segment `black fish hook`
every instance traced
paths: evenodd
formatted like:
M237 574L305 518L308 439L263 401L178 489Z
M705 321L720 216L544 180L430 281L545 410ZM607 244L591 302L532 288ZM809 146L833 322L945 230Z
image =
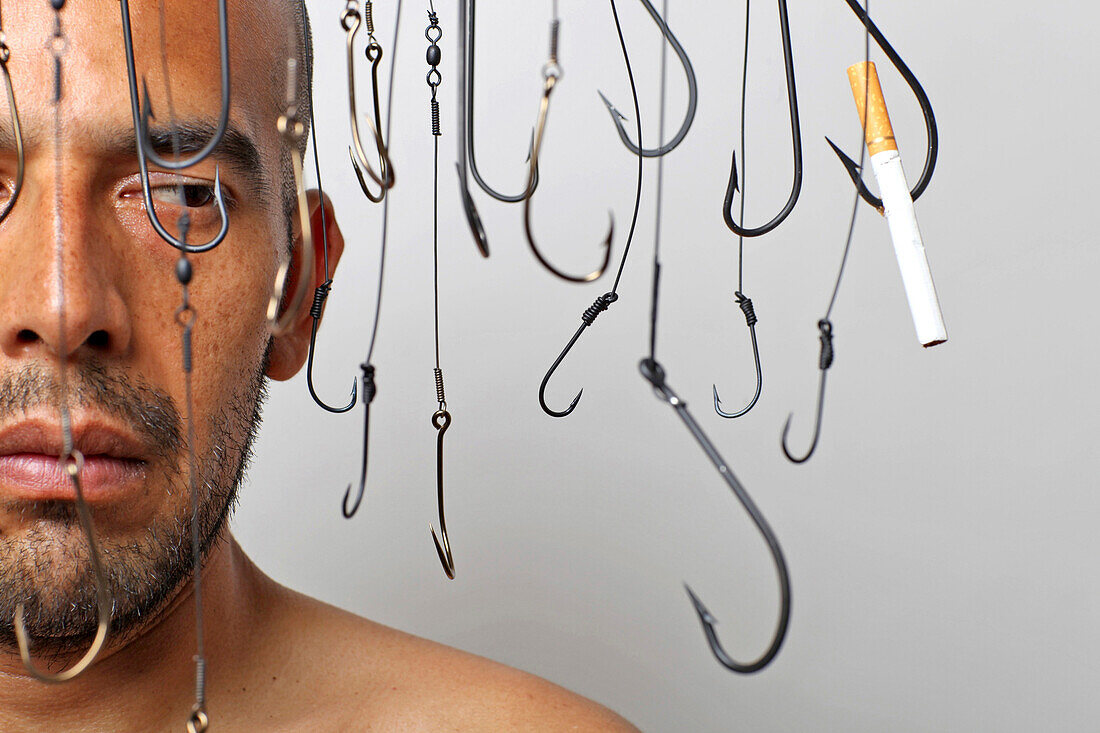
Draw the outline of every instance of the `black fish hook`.
M353 385L348 403L342 407L333 407L324 402L317 393L313 381L313 368L317 334L325 302L331 290L332 279L330 278L316 288L314 295L314 300L310 310L312 322L306 373L307 388L312 398L318 406L331 413L338 414L345 413L353 409L357 398L357 386L356 381L353 377ZM327 232L324 236L327 240Z
M442 407L434 413L431 419L433 427L437 428L437 499L440 528L440 536L437 536L435 528L430 525L430 530L438 556L447 577L453 580L455 576L455 567L447 532L444 508L444 436L451 423L451 414L446 410L444 402Z
M562 411L555 411L546 404L545 397L545 392L550 379L558 367L586 329L591 326L599 314L607 310L611 304L617 301L618 295L613 292L608 292L596 299L594 303L582 313L582 324L578 329L546 373L541 383L539 391L539 403L544 412L553 417L566 417L575 409L583 393L583 388L576 394L568 408Z
M756 672L767 666L777 654L785 638L790 618L790 581L785 559L777 539L768 523L753 501L708 437L691 415L686 405L667 384L663 367L652 358L645 358L638 364L642 375L653 387L658 397L672 406L724 480L745 509L768 546L774 562L780 586L780 609L777 627L773 638L767 650L756 660L748 663L742 663L735 660L723 649L715 630L716 620L689 586L685 586L701 622L711 650L720 663L731 671L743 674Z
M819 367L821 372L814 431L812 441L807 453L801 457L794 457L787 448L787 438L793 413L789 415L785 423L782 435L781 446L784 454L788 460L796 464L804 463L813 455L818 442L822 422L823 402L825 393L827 370L831 367L834 357L832 338L832 323L827 319L823 319L818 322L821 345L819 359Z
M459 0L459 17L458 21L461 31L458 36L459 47L457 109L458 138L457 136L458 156L456 167L464 213L479 252L484 257L489 257L489 247L487 235L468 186L468 168L469 154L467 148L467 107L469 103L467 96L467 65L469 61L466 30L468 13L467 0Z
M910 87L919 104L924 117L928 147L924 167L920 177L911 190L911 196L914 201L918 199L930 183L936 165L938 154L938 130L933 110L926 93L919 81L867 14L863 7L855 0L846 0L847 3L888 58ZM868 190L862 178L861 166L851 159L830 140L826 137L827 142L838 156L852 180L858 188L861 198L881 213L884 209L882 201Z
M328 412L338 414L347 412L354 408L357 397L357 382L354 376L349 402L344 407L332 407L322 400L317 393L313 381L313 368L316 349L316 339L325 303L331 291L333 281L330 276L327 217L325 209L325 196L321 178L317 140L317 126L315 116L312 83L307 90L309 106L310 132L312 140L315 177L320 198L321 232L324 245L323 252L325 275L325 281L315 289L314 298L310 311L312 322L306 372L307 387L311 397L317 405ZM303 42L312 50L312 40L308 31L304 35ZM312 51L307 57L307 63L310 63L308 78L312 80ZM305 6L305 0L301 0L303 13L309 16Z
M376 395L375 366L363 362L361 366L362 372L362 401L365 407L364 414L364 430L361 475L358 491L353 507L349 508L348 503L351 495L352 483L348 485L343 501L342 507L343 517L350 519L355 515L359 508L364 496L368 465L368 456L370 425L370 409L371 403Z
M716 386L712 384L715 412L722 417L730 419L741 417L749 412L756 404L762 394L762 371L755 327L758 320L755 313L752 300L738 290L735 294L739 306L745 315L750 333L756 372L756 391L748 405L735 413L726 413L721 406L721 402Z
M142 149L146 158L158 166L173 171L178 171L194 166L208 157L222 140L228 128L229 121L231 88L229 43L226 0L218 0L217 6L218 12L221 85L221 101L219 121L213 136L203 147L190 157L171 160L163 158L156 153L149 137L149 121L154 118L147 85L142 81L144 105L137 105L135 70L135 56L130 23L128 0L121 0L126 61L131 80L131 95L136 109L135 120L137 131L138 147Z
M736 151L733 152L731 170L723 208L723 217L728 228L736 234L745 237L755 237L768 233L780 225L793 210L799 197L803 176L803 159L795 77L786 0L779 0L779 13L792 135L794 171L794 177L790 194L787 202L783 208L772 220L760 227L748 230L733 220L733 197L739 190Z
M676 135L667 144L661 144L656 148L641 148L630 139L623 123L625 117L602 92L597 92L609 112L622 142L632 153L646 157L657 157L662 156L674 149L683 141L690 129L696 113L698 96L696 76L690 59L676 37L672 33L653 5L647 0L641 0L642 4L656 23L679 59L684 69L688 86L688 104L684 119Z
M149 139L148 121L152 116L148 90L144 83L146 108L143 112L139 101L131 24L128 0L121 0L123 33L132 111L136 134L136 153L138 158L140 178L147 216L158 235L174 248L189 253L202 253L214 248L223 241L228 232L229 222L219 172L216 167L213 188L215 205L221 218L221 225L218 233L207 243L199 245L189 245L184 240L173 235L162 225L156 213L149 180L148 161L152 160L158 165L170 170L179 170L202 161L222 139L228 122L229 75L228 58L228 39L225 23L225 0L219 1L219 11L222 48L222 121L215 135L196 156L174 162L164 161L156 155ZM180 221L180 229L186 229L186 221Z
M475 60L476 44L475 39L476 17L476 0L469 0L469 19L464 31L468 41L465 47L467 70L465 77L466 89L466 99L465 112L467 119L465 134L465 149L468 155L469 169L475 181L482 190L493 198L506 203L517 203L522 201L534 192L538 185L539 173L536 165L533 179L522 193L514 195L503 194L490 186L482 177L477 166L474 138L475 117L474 113L475 85ZM528 161L533 149L533 133L529 144Z

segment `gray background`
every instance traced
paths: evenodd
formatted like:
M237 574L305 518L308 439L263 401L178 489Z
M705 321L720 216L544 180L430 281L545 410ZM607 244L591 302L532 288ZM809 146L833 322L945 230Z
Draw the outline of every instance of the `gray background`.
M303 378L275 386L235 529L247 551L277 580L373 619L529 670L611 706L646 730L862 731L1093 730L1098 726L1100 538L1095 531L1098 413L1093 282L1100 260L1087 193L1094 179L1097 45L1091 5L1066 2L874 2L871 13L923 82L936 108L942 141L938 174L916 207L950 333L948 344L925 352L916 341L884 220L864 205L834 320L837 349L818 454L806 466L790 466L778 451L781 424L793 409L793 446L807 446L817 386L817 333L843 245L853 192L824 135L855 155L860 132L844 68L862 58L862 28L843 1L792 0L790 11L805 150L805 182L799 207L780 230L746 245L746 290L757 304L766 389L754 413L724 422L710 410L710 384L716 381L731 406L748 400L753 383L749 336L735 302L736 240L721 223L720 207L737 132L744 5L673 1L669 21L693 59L701 88L698 115L688 140L667 159L660 356L670 378L771 521L786 551L793 583L792 627L779 659L755 677L729 675L712 658L681 584L689 581L715 613L726 649L742 659L755 657L770 637L778 604L775 578L766 549L744 513L668 406L656 400L635 367L645 348L656 164L648 163L642 214L618 303L588 332L550 386L550 400L563 406L581 385L585 396L573 417L551 420L537 406L538 381L609 279L583 288L556 281L536 264L522 237L522 207L497 203L474 190L494 251L488 262L478 257L461 214L455 183L456 2L439 1L444 40L441 178L442 355L454 423L447 437L447 509L459 579L444 580L427 528L435 519L431 291L431 149L422 3L405 2L391 145L399 184L394 188L367 499L352 522L338 513L344 487L357 478L363 413L329 416L311 404ZM616 215L615 257L621 252L633 197L635 161L620 144L595 89L630 110L629 89L607 3L561 0L563 80L554 96L534 217L543 245L558 266L578 272L596 263L609 207ZM331 402L343 400L366 350L377 270L381 208L362 199L349 168L341 2L311 2L317 42L317 98L323 171L348 241L320 339L317 384ZM522 188L524 156L539 97L551 3L479 2L479 153L484 174L501 188ZM790 143L775 4L754 7L748 119L748 220L761 223L785 201L790 173ZM639 3L619 1L638 80L647 142L656 140L659 33ZM905 84L876 52L904 159L914 180L925 152L922 121ZM677 127L685 99L683 75L670 56L669 129ZM394 1L376 3L377 31L390 59Z

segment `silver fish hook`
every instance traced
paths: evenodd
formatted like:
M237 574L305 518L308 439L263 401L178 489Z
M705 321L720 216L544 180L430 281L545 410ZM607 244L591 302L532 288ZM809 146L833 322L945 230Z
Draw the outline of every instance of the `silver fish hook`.
M3 75L9 108L9 112L16 149L17 161L17 170L15 184L6 204L0 212L0 222L4 221L13 209L22 191L25 175L25 152L21 126L17 103L8 66L11 53L0 20L0 71Z
M65 671L55 674L46 673L36 667L31 658L27 633L24 623L24 607L21 602L15 607L14 630L21 659L28 672L39 681L50 683L62 683L72 680L90 668L106 643L110 625L113 603L110 594L93 523L83 494L80 476L84 463L83 454L72 448L59 460L73 485L76 495L76 507L79 520L88 540L92 570L95 580L98 618L97 631L90 647L77 663Z
M555 17L551 24L551 36L549 60L543 68L544 87L537 120L534 143L529 168L528 183L530 187L537 175L538 161L548 116L550 96L562 74L557 55L560 21ZM610 264L611 254L611 246L614 230L614 218L609 210L609 230L602 244L605 249L604 260L598 269L583 275L573 275L559 270L541 254L532 231L530 216L531 195L524 200L524 228L529 245L536 258L546 269L559 278L571 282L582 283L594 281L604 274Z

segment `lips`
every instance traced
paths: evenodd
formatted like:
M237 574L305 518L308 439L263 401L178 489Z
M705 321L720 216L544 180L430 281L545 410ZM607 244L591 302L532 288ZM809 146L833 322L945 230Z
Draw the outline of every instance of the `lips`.
M26 420L0 428L0 494L10 499L28 501L75 500L74 484L57 460L64 449L60 425L55 415L52 420ZM147 464L147 453L143 444L128 432L105 421L73 416L73 446L84 458L80 479L85 499L90 503L115 501L143 486Z

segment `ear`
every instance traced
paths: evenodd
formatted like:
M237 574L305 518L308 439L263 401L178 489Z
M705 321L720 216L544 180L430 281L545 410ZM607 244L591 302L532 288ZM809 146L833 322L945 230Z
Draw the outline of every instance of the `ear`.
M294 246L291 272L294 280L286 290L291 294L296 287L308 287L305 304L291 328L284 334L273 339L266 376L278 381L288 380L300 371L307 359L313 320L309 311L316 288L325 282L325 265L327 252L328 277L333 278L344 248L344 239L335 218L335 213L330 199L315 190L307 191L314 253L314 267L312 272L300 272L302 239L300 222L296 209L293 221Z

